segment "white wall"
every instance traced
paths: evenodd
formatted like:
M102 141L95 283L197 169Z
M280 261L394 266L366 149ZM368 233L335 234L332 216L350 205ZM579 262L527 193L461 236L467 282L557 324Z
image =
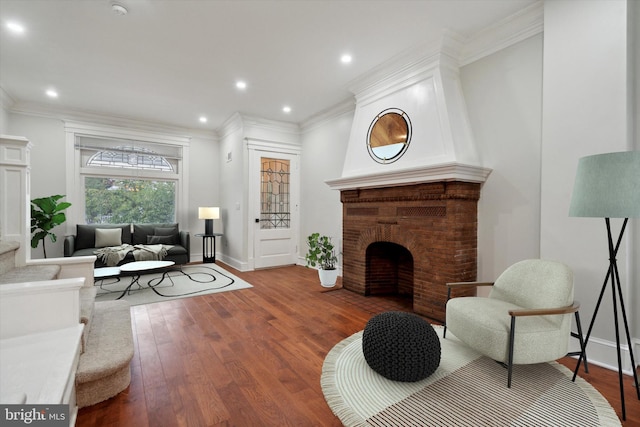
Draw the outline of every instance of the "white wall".
M229 123L221 139L219 156L220 160L218 167L220 171L220 199L222 234L220 252L223 252L220 259L235 268L243 271L247 269L247 232L245 224L247 223L247 193L245 172L246 168L246 155L243 145L242 123L240 117L235 117L233 121ZM230 154L230 160L227 159Z
M355 110L349 110L327 120L304 127L302 137L303 152L301 158L301 184L302 188L301 203L301 216L302 220L299 247L299 264L305 265L304 259L307 249L307 236L315 232L332 237L335 246L341 253L342 243L342 205L340 201L340 192L329 188L324 181L337 178L341 176ZM342 260L339 256L340 270Z
M9 134L8 130L9 114L7 110L4 105L4 103L0 102L0 134Z
M471 125L483 166L494 169L483 186L478 207L478 280L492 281L511 264L523 259L539 257L540 225L540 167L542 80L542 35L540 34L524 41L463 67L460 75Z
M541 255L546 258L563 260L573 268L575 276L575 296L581 303L581 312L586 320L590 320L608 267L608 254L604 219L593 218L570 218L568 214L571 193L579 158L588 155L634 149L635 144L632 131L633 93L629 84L633 79L629 72L629 52L633 51L633 40L628 38L627 6L633 3L622 0L557 0L545 2L544 68L541 209ZM623 291L632 323L632 336L639 337L637 316L640 306L636 292L634 301L631 290L638 287L637 276L633 275L631 255L638 247L637 233L632 229L639 227L639 219L634 219L618 254ZM611 295L609 289L600 308L588 350L591 359L616 367ZM613 219L614 231L616 237L622 221ZM630 366L629 359L625 354L623 362L628 370ZM635 277L636 284L629 283Z
M215 139L208 139L200 137L192 137L189 146L189 162L186 175L189 185L188 224L180 225L181 229L189 230L191 239L191 261L202 261L202 239L194 236L195 234L204 233L204 220L198 219L198 207L219 206L220 194L220 170L218 166L221 161L220 157L219 142ZM222 223L218 220L214 220L215 231L220 232Z

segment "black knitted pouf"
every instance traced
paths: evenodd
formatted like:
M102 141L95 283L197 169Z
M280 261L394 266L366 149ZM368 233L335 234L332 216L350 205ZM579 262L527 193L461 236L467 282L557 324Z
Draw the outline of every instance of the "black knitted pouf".
M368 322L363 332L362 341L364 357L371 368L382 376L392 380L406 382L413 382L421 380L432 374L439 366L441 355L441 348L439 339L434 329L428 322L414 314L403 312L385 312L372 317Z

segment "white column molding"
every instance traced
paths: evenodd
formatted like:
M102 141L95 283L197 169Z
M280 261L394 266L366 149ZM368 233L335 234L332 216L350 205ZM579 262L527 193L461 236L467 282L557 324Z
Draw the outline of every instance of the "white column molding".
M30 254L30 155L32 145L26 138L17 136L0 135L0 239L7 241L16 241L21 245L16 254L16 266L24 266Z

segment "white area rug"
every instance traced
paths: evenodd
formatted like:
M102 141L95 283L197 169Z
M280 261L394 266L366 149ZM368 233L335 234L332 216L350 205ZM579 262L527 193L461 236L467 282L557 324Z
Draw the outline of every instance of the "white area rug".
M338 343L329 353L325 359L321 381L323 392L328 405L345 426L555 426L621 426L620 421L606 399L586 381L578 377L575 382L571 382L572 372L557 362L514 366L512 389L506 387L507 371L502 366L468 348L449 332L446 339L442 339L442 326L433 326L441 340L442 353L440 366L430 377L415 383L396 382L379 375L368 366L362 351L362 331Z
M125 292L126 288L132 283L133 276L127 275L96 280L95 284L98 288L96 301L106 301L118 299L124 299L132 305L140 305L180 298L184 298L222 292L251 288L252 285L214 264L201 265L195 265L177 266L167 271L163 280L163 272L142 275L139 280L140 286L133 284L130 292Z

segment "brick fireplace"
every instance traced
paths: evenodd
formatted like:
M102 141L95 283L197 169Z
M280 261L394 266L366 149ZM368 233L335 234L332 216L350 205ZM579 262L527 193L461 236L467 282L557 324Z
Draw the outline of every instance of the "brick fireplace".
M405 52L356 80L350 89L355 95L355 112L341 176L326 181L330 188L340 191L343 212L342 235L342 265L343 285L346 289L365 295L398 295L412 298L414 312L439 321L444 321L447 291L445 283L475 280L477 271L477 206L482 185L492 171L483 167L469 122L463 90L459 78L458 60L463 44L455 34L445 31L439 44ZM391 146L406 144L396 157L376 156L386 136ZM381 119L390 110L406 119L380 126Z
M343 287L363 295L398 295L412 297L414 312L439 321L444 321L447 291L445 284L449 282L475 280L477 269L477 202L480 196L480 184L460 181L444 181L382 188L366 188L340 191L343 205ZM469 295L468 290L455 295Z

